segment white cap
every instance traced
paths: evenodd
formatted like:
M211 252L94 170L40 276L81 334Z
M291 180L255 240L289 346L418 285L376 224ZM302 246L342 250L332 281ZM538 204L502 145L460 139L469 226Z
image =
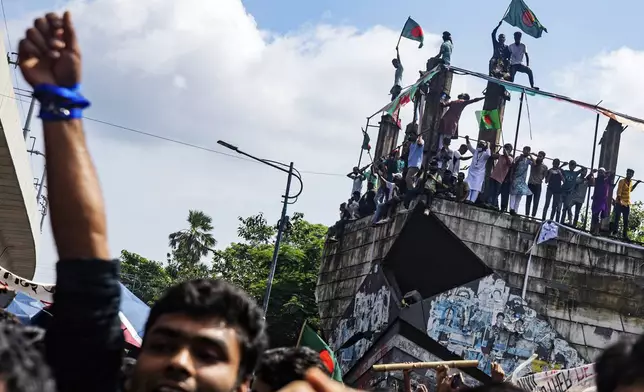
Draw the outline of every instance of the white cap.
M395 173L394 175L393 173L393 178L397 179L401 179L402 178L402 174L400 173Z
M599 170L597 171L601 171L605 172L605 168L601 167L597 169Z

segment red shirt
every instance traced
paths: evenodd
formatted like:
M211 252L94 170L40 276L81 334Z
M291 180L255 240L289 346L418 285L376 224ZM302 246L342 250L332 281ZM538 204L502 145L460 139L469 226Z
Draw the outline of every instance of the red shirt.
M500 183L503 183L512 165L513 161L512 157L503 155L500 155L493 169L491 174L491 178Z

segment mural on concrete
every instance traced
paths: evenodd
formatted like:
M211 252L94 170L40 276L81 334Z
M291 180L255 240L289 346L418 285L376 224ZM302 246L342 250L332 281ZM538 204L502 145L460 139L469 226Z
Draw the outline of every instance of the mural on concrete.
M372 274L368 275L349 307L334 329L329 341L331 348L337 350L351 340L356 342L340 350L340 364L344 373L348 372L358 359L359 360L372 345L376 334L381 332L386 328L390 314L390 291L385 283L384 278L378 271L378 266L376 265Z
M428 335L451 351L465 359L480 360L479 368L489 374L492 361L500 363L507 375L535 352L539 356L532 366L525 369L527 373L544 371L551 369L570 368L583 365L584 361L577 351L558 335L552 326L525 303L521 297L512 293L503 280L493 275L438 295L431 300L427 329Z

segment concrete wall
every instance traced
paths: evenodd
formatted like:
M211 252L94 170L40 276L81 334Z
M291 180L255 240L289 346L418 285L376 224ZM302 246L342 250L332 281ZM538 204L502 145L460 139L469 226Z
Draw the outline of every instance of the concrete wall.
M4 40L0 40L0 51L3 55L0 65L0 232L1 252L6 249L0 260L0 264L14 273L24 278L31 279L35 271L37 242L39 238L39 214L33 182L34 177L32 173L26 146L22 133L23 124L18 111L18 104L14 92L14 80L13 70L5 59L4 55L7 51L4 45Z
M566 341L579 358L569 362L589 362L594 360L601 349L624 335L634 335L644 332L644 270L644 251L619 244L612 244L597 238L576 235L561 229L558 239L537 246L534 251L527 290L527 305L545 320L560 340ZM340 242L326 246L316 293L320 311L321 325L327 336L337 336L341 321L364 283L365 279L384 258L405 223L407 213L398 213L389 224L371 228L369 218L347 224L344 238ZM528 257L527 252L533 242L540 223L467 205L437 199L432 208L437 217L483 260L514 293L522 288ZM425 245L431 253L431 247L441 246L428 239Z

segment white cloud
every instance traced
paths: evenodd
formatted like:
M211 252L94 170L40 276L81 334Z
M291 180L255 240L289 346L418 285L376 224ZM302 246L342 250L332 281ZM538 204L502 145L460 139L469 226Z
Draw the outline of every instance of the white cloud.
M71 3L84 51L86 95L94 102L88 116L218 150L217 139L223 139L257 156L294 163L299 170L343 174L356 164L365 118L387 102L394 73L390 63L399 32L377 25L363 32L353 27L321 24L284 34L262 31L238 0L202 1L128 0L79 0ZM114 256L123 248L162 261L166 254L168 233L184 227L188 209L201 209L214 217L215 235L222 245L236 239L237 217L264 211L271 222L278 218L286 176L265 166L164 142L88 121L86 125L90 144L106 195L111 245ZM644 105L643 82L630 80L644 64L643 54L626 49L603 54L575 65L558 64L552 75L536 75L542 88L592 100L604 99L607 106L634 113ZM582 163L590 159L590 140L594 119L593 114L571 106L533 98L529 102L534 140L529 139L526 113L518 144L530 144L553 155L571 155ZM338 204L349 195L350 181L344 177L304 174L305 192L289 212L303 211L309 220L329 224L336 220ZM428 58L437 52L439 37L428 33L424 49L418 51L416 43L402 40L401 53L405 67L405 82L411 83ZM53 280L52 263L55 256L47 228L39 261L38 280ZM482 82L457 76L452 91L478 96L485 86ZM515 96L506 111L505 140L513 139L518 101ZM474 107L462 114L461 133L475 135ZM633 131L624 135L623 149L633 151L641 135ZM632 157L621 159L644 176L644 167ZM481 69L486 67L487 59L481 59ZM376 129L370 131L374 145Z

